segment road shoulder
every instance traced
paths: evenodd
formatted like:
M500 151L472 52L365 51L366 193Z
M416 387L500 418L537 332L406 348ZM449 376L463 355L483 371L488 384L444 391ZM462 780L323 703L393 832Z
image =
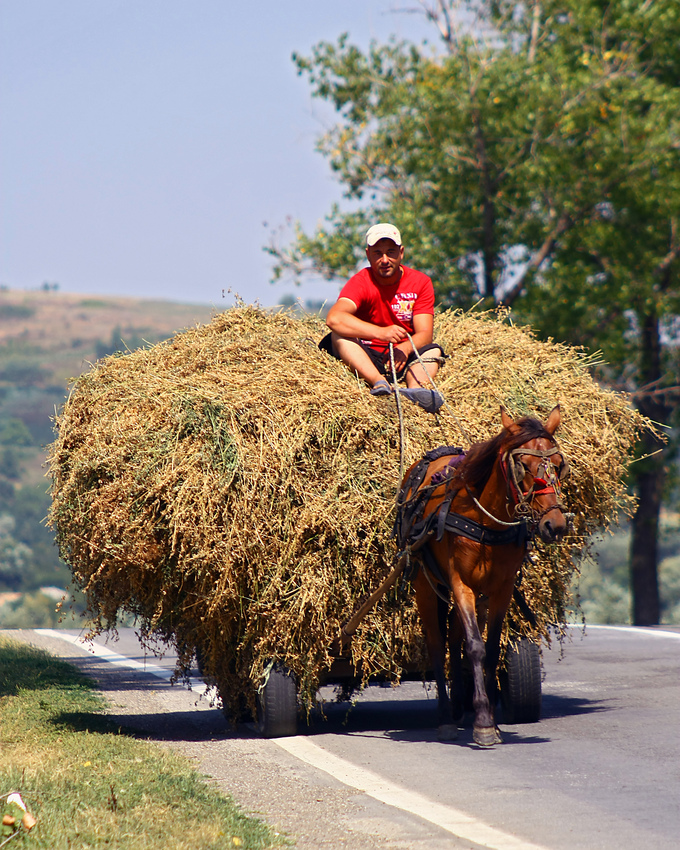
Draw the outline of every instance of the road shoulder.
M469 842L459 842L451 835L399 810L378 802L295 759L274 743L241 729L234 733L217 709L211 707L206 699L178 685L172 686L153 676L116 667L95 657L84 648L31 630L6 630L1 633L10 638L39 647L73 664L98 683L110 706L110 716L124 728L133 729L145 738L178 751L194 762L196 768L236 801L246 813L257 816L291 839L299 850L311 850L352 845L371 850L408 850L427 846L428 850L474 848Z

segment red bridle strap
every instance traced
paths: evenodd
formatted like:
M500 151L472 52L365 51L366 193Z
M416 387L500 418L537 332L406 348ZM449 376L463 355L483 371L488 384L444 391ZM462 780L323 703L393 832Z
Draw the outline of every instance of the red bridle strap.
M508 458L515 454L527 454L540 457L544 460L543 468L548 472L547 464L552 456L558 452L557 447L549 452L524 449L520 448L510 452L505 452L499 459L502 472L515 505L526 502L528 498L532 498L536 496L552 494L559 498L560 494L559 483L555 474L548 473L553 480L549 481L542 477L536 476L530 489L525 492L520 489L518 481L508 471Z
M538 477L534 477L534 486L531 491L533 496L539 495L543 495L551 493L557 495L557 490L554 484L548 483L545 479ZM540 485L541 489L535 489L536 485Z

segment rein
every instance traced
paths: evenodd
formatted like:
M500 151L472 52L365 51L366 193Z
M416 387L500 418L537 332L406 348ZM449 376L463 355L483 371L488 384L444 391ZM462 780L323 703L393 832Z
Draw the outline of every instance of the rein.
M435 392L439 392L439 391L433 379L429 374L421 357L414 343L411 334L406 334L411 344L414 353L426 376ZM443 394L440 394L444 400L444 407L448 410L458 427L461 433L469 445L472 445L472 441ZM390 349L392 349L392 345L390 343ZM395 377L395 387L396 385L396 375Z
M398 383L394 353L394 346L390 341L389 346L390 362L393 380L393 392L395 396L397 407L399 423L400 441L400 472L399 481L403 481L404 471L404 429L403 414L400 395L398 389Z

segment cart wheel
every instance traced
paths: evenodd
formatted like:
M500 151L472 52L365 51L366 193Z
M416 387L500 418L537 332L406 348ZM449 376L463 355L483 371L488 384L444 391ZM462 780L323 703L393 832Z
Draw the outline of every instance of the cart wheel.
M297 730L297 693L295 680L291 672L281 665L275 664L271 670L266 683L258 696L258 725L260 733L266 738L273 738L296 735Z
M507 666L500 678L504 723L511 724L534 723L540 719L541 707L541 659L538 645L527 639L523 639L507 654Z

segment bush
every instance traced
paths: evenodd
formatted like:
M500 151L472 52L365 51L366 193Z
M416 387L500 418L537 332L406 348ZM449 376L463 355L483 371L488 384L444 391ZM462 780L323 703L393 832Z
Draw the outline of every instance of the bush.
M117 325L112 331L109 343L107 343L97 340L95 346L95 353L96 359L101 359L116 353L132 351L139 349L150 343L154 343L158 341L157 335L150 335L151 339L145 339L139 334L142 329L128 328L123 330Z
M33 553L29 547L17 540L14 536L15 522L14 517L8 514L0 514L0 589L11 590L18 590L22 589L25 576L29 569Z
M0 321L4 321L29 318L35 314L35 308L24 304L15 304L9 303L7 304L0 304Z
M16 450L9 449L5 449L0 452L0 475L12 480L17 480L20 478L21 470L18 456Z
M680 555L663 559L659 566L659 579L662 610L662 619L664 623L680 624Z
M60 614L57 610L56 600L39 591L30 594L24 594L21 599L14 602L6 603L0 607L0 626L5 629L56 628L59 624Z
M598 555L581 562L579 574L574 583L580 606L580 611L585 618L586 622L596 624L629 624L631 620L631 596L628 586L622 586L602 569Z
M33 444L33 439L30 432L22 420L15 417L11 417L0 423L0 445L6 446L21 447L29 446Z
M13 384L24 386L29 386L41 383L52 373L32 361L22 358L17 358L7 361L0 370L0 380Z

